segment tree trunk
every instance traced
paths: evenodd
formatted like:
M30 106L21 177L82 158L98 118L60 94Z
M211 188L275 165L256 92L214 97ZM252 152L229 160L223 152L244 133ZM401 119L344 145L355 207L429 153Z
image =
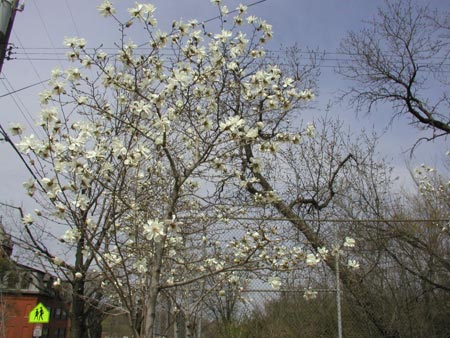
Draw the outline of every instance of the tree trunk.
M155 254L151 264L150 271L151 271L149 292L148 297L145 302L145 312L143 332L141 334L141 338L153 338L154 329L156 316L156 309L157 301L159 293L159 289L161 270L162 259L164 247L164 239L159 242L155 242Z
M70 315L70 338L86 338L86 331L84 310L84 281L80 280L76 280L73 284L72 303Z
M186 338L193 338L192 333L192 328L193 330L192 324L190 320L191 319L186 318L185 324L186 334Z
M74 278L72 284L73 289L72 292L72 303L70 315L70 338L82 338L86 336L86 325L85 302L85 282L84 278L80 279ZM81 236L77 244L77 249L75 257L75 266L78 271L83 271L83 263L84 259L83 254L83 250L85 241L83 236ZM83 277L87 274L83 273Z

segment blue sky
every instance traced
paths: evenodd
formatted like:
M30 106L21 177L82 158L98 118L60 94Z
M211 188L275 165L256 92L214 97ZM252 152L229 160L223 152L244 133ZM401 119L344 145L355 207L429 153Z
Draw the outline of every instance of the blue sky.
M26 0L25 10L17 15L10 41L16 47L14 56L18 59L5 61L1 75L0 95L49 79L50 70L58 65L62 68L66 65L62 42L65 37L80 36L86 39L89 47L95 47L103 43L105 47L111 47L118 36L118 31L113 22L98 15L96 7L101 1L91 0ZM274 35L270 48L277 49L282 45L287 46L297 43L302 46L319 49L333 54L347 31L361 29L363 20L368 20L375 16L377 7L384 3L380 0L238 0L225 1L230 9L234 9L240 2L247 4L256 3L250 9L250 13L263 18L273 25ZM374 127L379 133L384 132L379 150L381 154L393 159L396 174L402 176L402 182L407 182L407 172L405 159L409 159L408 150L419 136L418 132L403 120L395 120L393 127L387 128L390 115L389 108L381 109L374 115L357 117L352 109L343 104L334 104L331 114L337 114L357 132L363 127ZM0 201L18 204L27 199L20 184L28 178L26 170L7 144L0 142ZM157 0L152 2L157 8L157 17L162 29L167 28L173 20L181 18L188 19L195 18L202 21L215 17L218 13L208 0ZM27 126L26 119L32 123L32 118L39 109L38 93L45 88L41 85L37 85L16 94L0 97L0 122L5 128L11 122L21 121ZM344 84L340 78L333 74L334 61L330 60L323 63L322 74L319 84L320 94L317 100L317 108L307 114L308 118L321 113L328 102L333 101L336 93ZM425 162L434 165L448 147L448 142L442 141L436 144L423 144L417 150L411 162L412 166ZM126 16L126 8L132 7L134 1L124 0L113 1L118 9L119 15ZM447 1L436 0L424 2L434 7L449 9ZM337 57L331 54L330 59Z

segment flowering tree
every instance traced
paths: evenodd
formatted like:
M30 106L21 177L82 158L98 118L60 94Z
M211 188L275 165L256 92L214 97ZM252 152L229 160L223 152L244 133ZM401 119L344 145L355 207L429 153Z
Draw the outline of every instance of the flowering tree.
M230 216L248 213L247 205L230 204L232 200L222 197L229 187L250 187L261 181L262 159L252 154L250 149L257 146L263 152L276 152L281 144L300 142L301 134L289 120L313 96L300 77L298 69L286 70L267 59L263 46L272 36L271 26L263 20L247 14L247 7L239 5L230 24L224 19L229 10L218 1L213 1L218 7L221 19L215 34L196 21L174 22L170 32L159 32L152 4L137 4L128 10L131 18L121 22L111 2L105 0L98 8L101 15L115 19L121 32L117 53L109 55L98 48L91 52L83 38L67 38L64 43L71 49L67 56L75 64L65 70L54 69L48 89L41 94L42 109L40 116L41 135L22 136L17 148L29 156L34 178L25 184L28 194L36 198L41 207L34 216L26 215L22 222L29 228L47 218L66 230L60 241L65 245L66 256L57 254L28 233L36 250L60 269L73 285L71 337L81 337L84 331L85 288L90 269L101 271L105 286L116 291L116 302L126 309L137 336L151 337L154 331L158 294L189 285L199 285L204 278L213 275L229 280L235 271L275 264L269 252L297 257L288 264L304 259L297 248L281 250L268 248L274 243L265 224L247 225L240 239L231 240L217 232ZM145 53L128 38L134 25L142 25L147 33ZM258 198L276 203L277 195L267 188ZM12 132L21 134L21 126L12 126ZM230 242L229 246L222 246L219 239ZM305 133L313 133L311 127Z

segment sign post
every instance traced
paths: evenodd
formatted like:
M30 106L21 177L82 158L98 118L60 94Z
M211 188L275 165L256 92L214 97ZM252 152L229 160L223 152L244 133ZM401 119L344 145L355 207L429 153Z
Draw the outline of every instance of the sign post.
M48 309L41 303L38 303L30 312L28 318L28 322L31 323L40 324L45 323L49 323L50 317L50 313Z

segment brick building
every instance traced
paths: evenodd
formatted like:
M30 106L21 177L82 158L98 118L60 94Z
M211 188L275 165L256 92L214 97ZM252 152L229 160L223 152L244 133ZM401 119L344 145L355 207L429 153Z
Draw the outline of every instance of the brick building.
M68 337L69 325L68 316L69 304L61 299L56 291L52 288L55 278L47 273L38 269L19 264L13 261L11 257L13 249L13 244L10 237L0 222L0 337L11 338L29 338L33 337L33 332L37 324L32 324L28 323L28 316L30 312L38 303L42 303L50 312L50 320L48 324L42 324L41 338L64 338Z

